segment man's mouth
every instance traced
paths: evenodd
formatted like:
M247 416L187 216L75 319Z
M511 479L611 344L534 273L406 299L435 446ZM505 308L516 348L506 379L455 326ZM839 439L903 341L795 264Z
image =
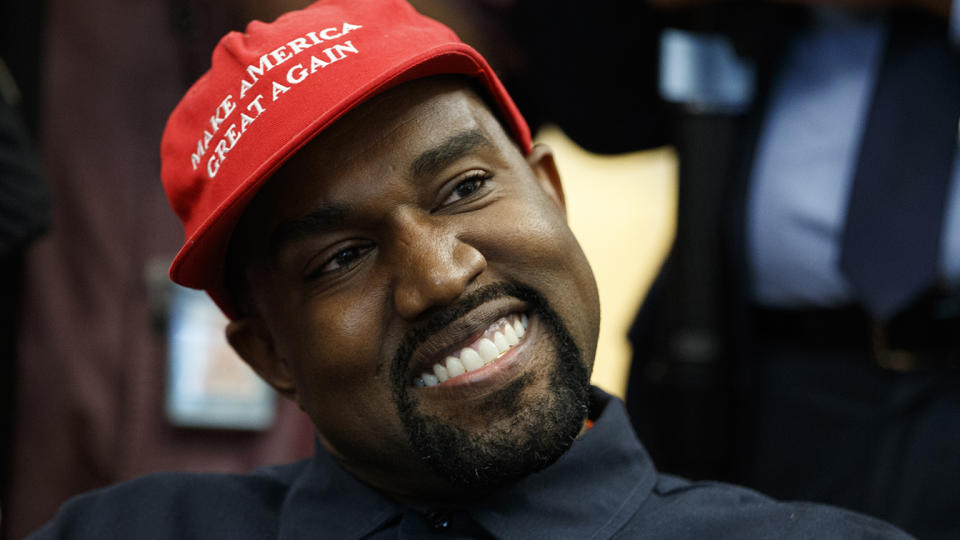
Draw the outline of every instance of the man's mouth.
M466 373L477 370L493 363L522 342L529 324L528 316L524 313L516 313L502 317L488 327L477 339L463 347L456 353L448 355L441 361L434 363L431 370L422 372L414 381L414 385L420 387L431 387Z

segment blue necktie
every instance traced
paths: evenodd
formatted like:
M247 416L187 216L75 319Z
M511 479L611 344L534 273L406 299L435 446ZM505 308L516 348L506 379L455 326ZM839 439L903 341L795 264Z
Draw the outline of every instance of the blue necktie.
M949 47L945 25L894 12L887 48L865 130L849 205L839 266L867 311L878 320L887 320L935 283L944 210L951 177L953 160L958 144L958 119L960 115L960 55Z

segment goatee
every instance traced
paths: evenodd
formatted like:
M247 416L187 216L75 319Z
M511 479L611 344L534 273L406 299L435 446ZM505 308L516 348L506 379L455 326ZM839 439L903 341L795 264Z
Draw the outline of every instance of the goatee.
M588 411L589 374L581 352L563 321L541 293L528 286L516 283L497 283L479 289L462 300L435 313L423 324L408 332L398 349L391 370L394 396L406 434L414 450L440 476L455 486L481 490L509 483L549 466L567 450L580 432ZM515 297L527 303L531 320L538 320L550 338L556 359L551 365L548 380L548 391L542 399L524 400L524 394L533 382L533 375L528 373L483 399L482 412L493 417L511 419L510 428L480 433L474 433L419 411L417 401L407 391L409 383L405 374L413 353L428 337L482 304L500 297Z

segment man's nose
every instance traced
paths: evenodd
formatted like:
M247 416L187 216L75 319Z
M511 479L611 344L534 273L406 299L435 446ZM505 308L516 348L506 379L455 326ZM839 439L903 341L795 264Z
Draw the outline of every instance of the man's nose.
M418 317L431 308L448 304L458 299L473 280L486 269L486 260L476 248L461 240L455 232L436 222L432 216L414 216L408 215L397 219L400 223L394 247L396 255L393 261L395 265L394 298L395 308L400 316L409 319Z

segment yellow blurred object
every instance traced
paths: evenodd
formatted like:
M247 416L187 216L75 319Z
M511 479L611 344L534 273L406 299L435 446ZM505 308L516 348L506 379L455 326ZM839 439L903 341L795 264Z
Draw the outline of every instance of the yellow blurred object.
M602 156L585 152L556 128L545 128L537 134L536 141L548 144L554 151L566 194L567 212L570 223L582 246L597 278L600 295L602 322L592 382L612 394L624 397L631 356L627 333L642 300L672 242L675 232L677 185L677 161L672 150L662 149L611 156Z

